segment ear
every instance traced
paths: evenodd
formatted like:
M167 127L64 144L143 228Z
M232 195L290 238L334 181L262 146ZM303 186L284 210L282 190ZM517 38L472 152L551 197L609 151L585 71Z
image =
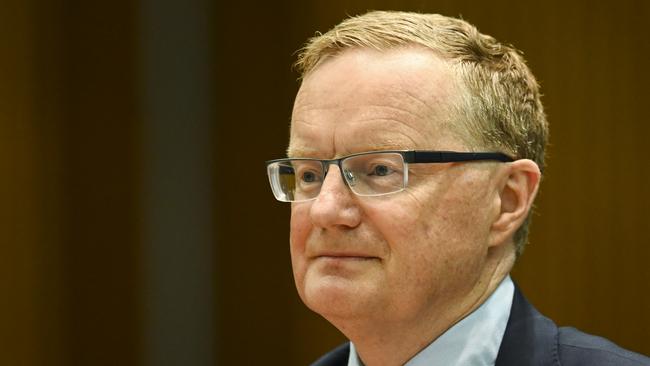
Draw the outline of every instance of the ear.
M521 159L504 165L500 181L499 192L500 209L492 225L491 230L490 246L500 245L504 243L512 241L516 231L523 223L528 215L536 196L541 178L541 173L538 166L534 161L527 159Z

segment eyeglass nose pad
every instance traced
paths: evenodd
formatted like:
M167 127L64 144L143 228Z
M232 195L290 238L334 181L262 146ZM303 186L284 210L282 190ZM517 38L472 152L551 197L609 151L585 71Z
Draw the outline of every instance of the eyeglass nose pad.
M354 186L357 182L357 180L355 176L352 172L352 171L346 169L343 173L345 178L345 179L350 186Z

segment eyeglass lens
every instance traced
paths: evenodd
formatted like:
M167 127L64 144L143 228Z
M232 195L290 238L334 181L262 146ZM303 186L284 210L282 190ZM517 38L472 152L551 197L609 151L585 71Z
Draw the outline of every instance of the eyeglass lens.
M401 154L389 152L390 153L375 153L355 155L345 158L341 161L342 175L350 188L355 194L365 196L374 196L398 192L404 189L406 184L406 167ZM316 198L320 192L326 173L322 160L296 159L290 159L273 163L268 166L269 176L274 193L277 199L283 201L303 201Z

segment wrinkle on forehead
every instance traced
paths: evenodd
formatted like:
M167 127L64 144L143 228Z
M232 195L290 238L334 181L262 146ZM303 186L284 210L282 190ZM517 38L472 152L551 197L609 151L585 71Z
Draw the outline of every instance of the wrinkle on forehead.
M332 151L324 151L315 147L307 142L319 137L326 138L316 131L312 134L308 133L304 133L302 138L292 139L289 147L287 151L287 156L292 157L338 158L353 153L386 150L411 150L416 149L426 142L419 140L414 137L417 131L411 127L398 120L388 119L383 120L374 119L365 121L364 120L356 121L354 128L349 131L337 136L343 136L343 139L351 139L345 134L354 136L364 132L368 133L373 132L372 140L355 139L355 144L353 150L347 146L338 144L336 139L337 133L332 134L333 140L331 146L337 147ZM372 124L375 128L378 123L385 123L386 125L403 126L403 129L388 129L364 128L364 124Z

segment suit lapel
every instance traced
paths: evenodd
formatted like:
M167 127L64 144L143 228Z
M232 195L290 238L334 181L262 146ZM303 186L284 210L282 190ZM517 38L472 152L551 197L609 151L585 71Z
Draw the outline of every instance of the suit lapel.
M558 330L556 325L549 319L540 314L524 297L516 284L510 316L497 358L495 366L560 366L558 355Z

